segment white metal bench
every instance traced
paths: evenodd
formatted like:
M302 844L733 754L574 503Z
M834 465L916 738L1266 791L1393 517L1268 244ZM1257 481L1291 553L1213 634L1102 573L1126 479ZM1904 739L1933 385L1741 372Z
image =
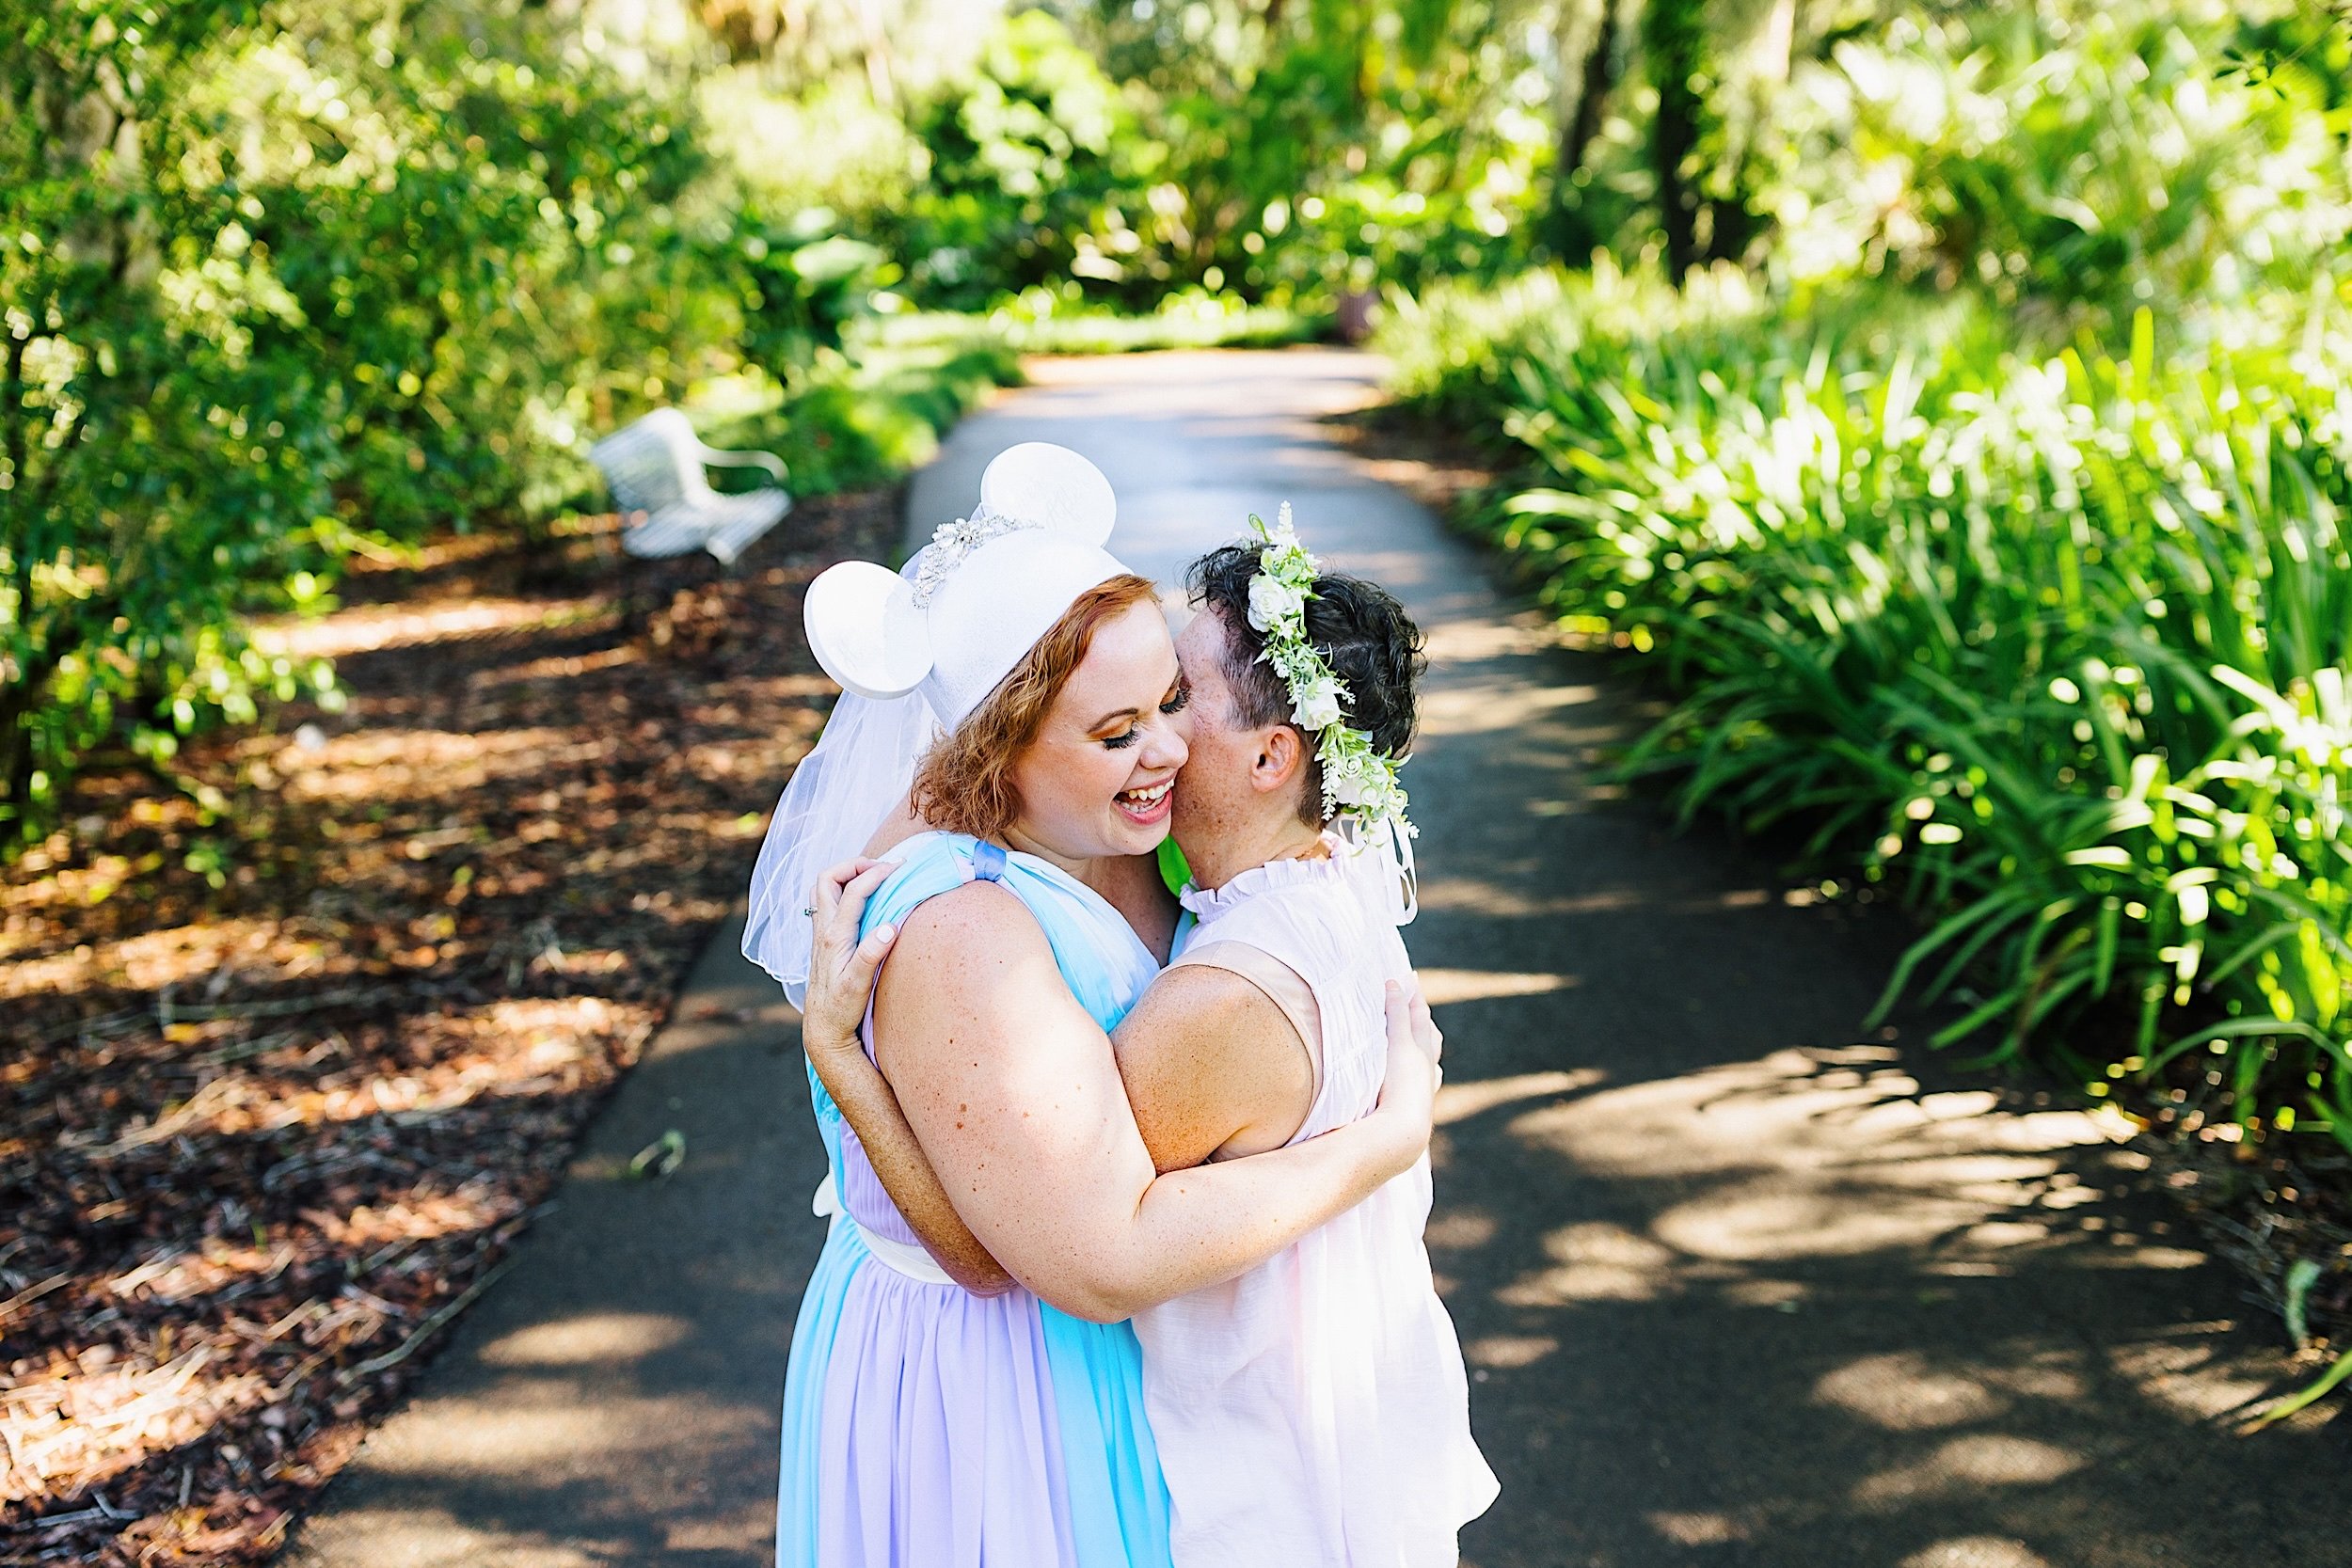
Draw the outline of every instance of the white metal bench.
M622 546L631 556L663 559L702 547L723 563L730 563L789 511L792 498L783 487L787 471L781 458L764 451L723 451L703 445L683 413L667 407L651 412L591 448L589 455L603 475L626 524ZM706 467L760 467L773 478L776 485L737 495L722 495L711 488L704 472Z

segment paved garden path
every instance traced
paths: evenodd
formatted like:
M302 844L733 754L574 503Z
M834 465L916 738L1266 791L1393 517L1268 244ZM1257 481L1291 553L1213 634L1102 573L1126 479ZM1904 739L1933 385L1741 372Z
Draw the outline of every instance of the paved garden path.
M1375 363L1340 352L1303 351L1061 361L963 427L911 490L911 535L968 509L979 466L1011 441L1049 436L1094 455L1120 490L1120 551L1158 577L1285 498L1326 559L1392 585L1433 634L1425 736L1407 777L1422 828L1422 917L1408 934L1451 1040L1430 1248L1472 1366L1474 1419L1504 1493L1464 1542L1475 1568L1766 1564L1777 1568L2317 1568L2344 1563L2343 1442L2317 1418L2250 1440L2232 1434L2230 1413L2280 1384L2275 1338L2091 1119L1940 1070L1914 1037L1865 1037L1859 1026L1899 935L1891 924L1817 903L1708 831L1672 837L1652 807L1614 800L1593 763L1635 717L1605 670L1505 610L1477 553L1324 436L1316 420L1371 400ZM769 1562L779 1392L797 1293L821 1235L805 1199L821 1168L786 1010L720 932L672 1026L598 1120L560 1201L401 1414L376 1434L295 1544L294 1560L322 1568L761 1566ZM673 1126L688 1136L686 1167L662 1184L615 1180L626 1156Z

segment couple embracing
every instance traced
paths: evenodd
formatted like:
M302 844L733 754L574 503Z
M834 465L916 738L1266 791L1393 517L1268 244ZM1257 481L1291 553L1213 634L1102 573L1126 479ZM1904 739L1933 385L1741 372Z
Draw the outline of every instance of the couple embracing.
M1283 522L1192 563L1193 619L1173 639L1152 586L1106 552L1116 502L1106 479L1075 452L1031 442L991 463L973 515L944 527L903 573L845 562L812 583L805 612L812 649L846 693L784 796L755 874L745 947L799 1002L829 1174L815 1205L833 1224L803 1302L787 1374L779 1568L1441 1568L1497 1488L1470 1434L1463 1362L1423 1248L1438 1039L1396 928L1413 914L1409 827L1394 774L1413 734L1422 638L1395 600L1373 584L1322 572Z

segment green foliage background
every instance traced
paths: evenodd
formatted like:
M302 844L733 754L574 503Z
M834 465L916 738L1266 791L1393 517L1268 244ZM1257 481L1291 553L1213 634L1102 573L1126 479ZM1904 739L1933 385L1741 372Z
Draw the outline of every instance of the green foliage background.
M1825 878L1899 890L1931 929L1899 983L1965 997L1966 1026L2002 1054L2042 1049L2098 1083L2143 1075L2249 1129L2352 1128L2352 846L2344 828L2352 374L2352 16L2322 0L693 0L692 4L0 0L0 835L18 845L49 831L88 759L135 757L166 772L180 736L305 691L333 702L332 672L256 650L250 617L329 606L338 564L452 529L530 530L602 498L581 458L591 441L655 403L685 403L713 439L781 451L803 491L876 483L911 466L1017 352L1285 340L1374 313L1407 397L1491 444L1518 476L1476 518L1573 627L1649 661L1680 703L1631 761L1668 779L1683 806L1792 832L1797 861Z
M1518 90L1447 50L1486 24L1467 11L1401 32L1396 6L1189 7L1144 26L1135 7L1001 8L910 0L548 5L372 0L332 8L253 0L4 0L0 22L15 42L0 69L0 838L17 846L49 830L88 758L121 752L167 770L181 736L305 691L333 702L331 671L256 650L243 630L254 613L325 608L341 561L403 549L437 529L525 529L598 495L580 459L592 440L654 403L689 402L720 435L782 451L803 490L871 483L910 467L983 385L1012 375L1009 350L1294 339L1346 289L1424 276L1427 260L1526 256L1496 195L1528 189L1487 107Z
M1406 397L1489 440L1518 475L1475 515L1573 629L1645 661L1678 701L1627 761L1669 784L1680 807L1776 833L1804 872L1902 896L1926 927L1888 991L1964 1003L1937 1043L1971 1040L1992 1060L2037 1052L2105 1095L2130 1080L2135 1109L2184 1126L2352 1141L2352 701L2344 673L2352 629L2352 126L2344 90L2352 27L2332 11L2147 4L1908 8L1802 51L1771 114L1740 132L1719 101L1689 145L1737 133L1756 150L1738 166L1779 172L1731 190L1690 166L1685 213L1729 201L1753 235L1710 267L1677 274L1662 203L1653 244L1613 245L1585 272L1531 271L1499 288L1442 284L1402 305L1384 336ZM1697 222L1680 243L1697 262L1724 230ZM1671 40L1678 63L1703 57L1687 26Z

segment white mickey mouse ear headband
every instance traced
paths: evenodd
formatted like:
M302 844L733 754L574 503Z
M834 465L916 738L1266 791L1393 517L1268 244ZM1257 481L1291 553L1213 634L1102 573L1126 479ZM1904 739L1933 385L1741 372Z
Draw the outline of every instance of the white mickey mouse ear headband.
M979 503L970 516L942 525L904 576L869 562L842 562L813 581L803 605L810 647L828 674L849 691L884 702L922 689L937 716L951 727L965 718L1085 591L1126 570L1103 548L1116 519L1116 499L1108 481L1091 462L1064 447L1035 441L1011 447L991 462L981 479Z

